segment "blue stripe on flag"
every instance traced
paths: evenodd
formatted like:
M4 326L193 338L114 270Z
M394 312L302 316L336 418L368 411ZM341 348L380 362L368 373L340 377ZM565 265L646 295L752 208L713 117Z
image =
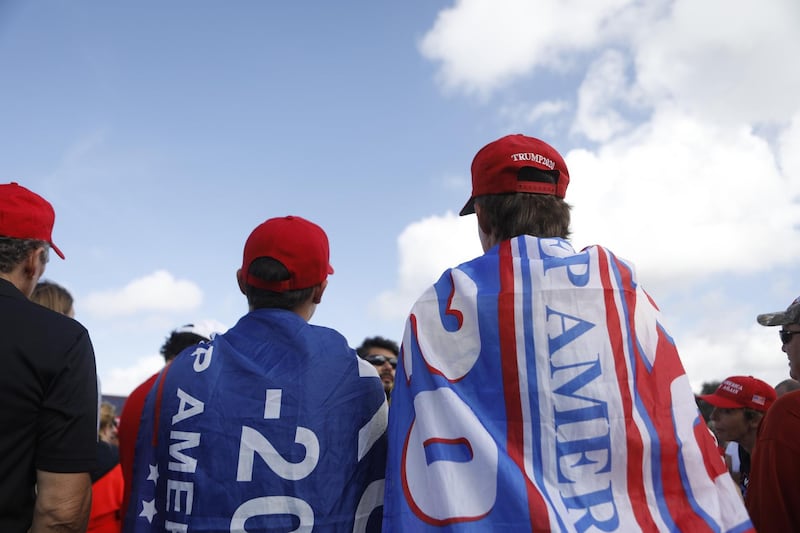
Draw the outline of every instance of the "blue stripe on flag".
M425 441L423 444L427 466L437 461L445 461L462 463L466 463L472 460L474 455L468 440L464 438L455 439L433 438Z

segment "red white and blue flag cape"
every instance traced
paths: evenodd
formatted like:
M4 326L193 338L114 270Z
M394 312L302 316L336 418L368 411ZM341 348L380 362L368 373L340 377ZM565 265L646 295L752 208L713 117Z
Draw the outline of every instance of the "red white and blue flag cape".
M374 367L357 357L341 335L327 328L313 326L292 312L275 309L258 309L247 314L229 331L180 354L160 375L146 401L136 447L132 496L125 523L125 532L223 532L292 531L360 532L380 530L386 451L386 397Z
M753 530L740 496L699 413L674 342L659 322L659 310L637 282L631 266L597 245L576 253L566 240L522 236L501 243L480 257L448 271L416 303L407 322L389 415L389 444L384 511L384 532L417 531L508 531L622 532L639 531L744 532Z

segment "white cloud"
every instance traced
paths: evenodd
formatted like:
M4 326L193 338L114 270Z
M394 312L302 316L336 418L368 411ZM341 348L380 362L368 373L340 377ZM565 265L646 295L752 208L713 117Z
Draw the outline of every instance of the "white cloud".
M462 90L472 93L485 94L512 81L537 67L560 68L566 52L584 50L597 44L606 34L602 31L631 0L600 0L592 2L562 2L555 0L532 2L525 0L457 0L453 8L441 10L433 27L420 41L420 51L426 58L441 63L439 78L445 88Z
M578 91L578 107L572 131L580 132L591 140L602 142L627 129L630 124L614 106L630 99L629 94L630 90L626 72L627 65L625 56L617 51L610 50L605 53L590 66L587 75Z
M676 340L686 372L695 391L699 391L703 382L721 380L733 375L752 375L774 386L789 377L787 358L781 351L775 329L754 325L750 329L738 330L725 330L724 334L710 335L706 332L684 335Z
M482 253L478 237L476 220L474 216L461 217L449 212L442 216L432 216L411 224L398 237L398 252L399 260L397 286L390 290L381 292L373 303L373 310L383 318L388 319L405 317L416 300L427 287L436 281L446 269L478 256Z
M782 131L779 139L778 148L778 160L786 178L786 184L790 189L788 194L797 194L800 186L800 109L794 116L789 127ZM794 186L793 190L790 188Z
M708 1L678 0L673 5L668 17L640 25L635 40L638 83L655 103L666 98L692 113L718 121L731 123L769 121L783 122L798 110L798 94L800 90L800 69L787 66L786 59L800 55L800 33L797 29L800 18L800 4L794 0L778 0L762 3L746 1L712 0Z
M159 270L147 276L133 280L125 286L119 289L94 292L88 295L83 306L86 311L93 315L105 317L111 317L131 315L141 312L157 312L190 311L198 308L202 301L203 294L199 287L191 281L176 279L170 272Z
M628 137L604 145L596 151L576 150L566 156L572 179L567 198L573 205L573 227L576 246L600 243L633 260L646 278L681 285L713 273L728 272L752 272L794 261L800 254L800 209L796 195L800 186L797 179L790 182L779 170L774 156L766 142L744 127L732 128L715 127L672 110L664 110Z
M151 355L137 359L133 365L122 368L114 368L109 371L107 375L101 377L101 385L103 394L127 396L130 392L164 366L164 358L159 355Z

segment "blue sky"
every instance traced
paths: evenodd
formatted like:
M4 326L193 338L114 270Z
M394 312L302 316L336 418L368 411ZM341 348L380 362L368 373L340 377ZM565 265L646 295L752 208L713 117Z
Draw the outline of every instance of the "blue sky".
M171 328L206 319L228 328L247 310L234 279L245 239L254 226L270 217L296 213L320 224L329 234L335 272L313 322L340 330L355 347L366 336L378 334L399 340L411 302L446 268L479 254L474 217L455 216L469 194L469 165L479 147L505 134L520 132L546 139L565 155L573 179L566 199L573 205L573 241L577 248L600 242L636 264L640 278L662 310L693 385L735 374L751 374L774 384L788 375L775 330L756 326L755 314L784 308L800 291L800 97L800 73L788 59L800 55L800 7L795 0L776 0L763 6L740 0L722 2L601 0L585 6L556 1L484 0L373 2L140 1L126 6L98 1L0 1L0 182L17 181L50 199L58 213L53 237L68 259L53 258L44 277L65 285L76 298L76 316L91 332L105 393L125 394L162 365L157 351Z

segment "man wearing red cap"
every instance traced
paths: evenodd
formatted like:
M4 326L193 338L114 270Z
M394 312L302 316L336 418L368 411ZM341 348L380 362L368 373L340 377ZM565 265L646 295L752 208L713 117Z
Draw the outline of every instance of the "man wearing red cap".
M658 309L639 284L632 266L600 245L576 252L568 241L571 209L564 199L570 178L565 161L550 144L525 135L509 135L484 146L472 162L472 194L460 214L475 214L484 255L447 271L413 306L402 343L391 407L383 531L558 531L753 531L741 498L696 407L694 397L673 341L661 324Z
M126 531L379 531L380 525L385 463L386 398L376 370L358 356L338 332L308 323L322 298L330 273L328 238L319 226L297 216L268 219L254 230L245 243L242 266L236 275L241 292L246 296L250 310L232 329L180 355L162 371L145 402L136 448L131 501L125 520Z
M51 242L55 215L52 207L45 199L16 183L0 185L0 348L3 369L0 377L0 531L14 532L85 529L89 514L91 498L90 472L94 467L97 432L97 384L93 349L86 329L73 319L34 303L28 300L45 269L50 249L63 259L63 253Z
M800 391L786 393L777 399L765 416L758 431L755 447L752 457L750 481L747 493L746 504L754 524L760 533L781 533L791 531L800 531L800 433ZM780 326L779 335L782 348L788 359L790 378L800 379L800 296L790 304L786 310L758 315L757 322L764 326Z
M698 397L714 407L710 416L716 434L722 441L738 443L739 463L739 485L742 495L746 494L749 478L751 454L755 445L757 430L765 413L777 398L775 390L768 383L750 376L732 376L725 379L712 394L702 395Z

